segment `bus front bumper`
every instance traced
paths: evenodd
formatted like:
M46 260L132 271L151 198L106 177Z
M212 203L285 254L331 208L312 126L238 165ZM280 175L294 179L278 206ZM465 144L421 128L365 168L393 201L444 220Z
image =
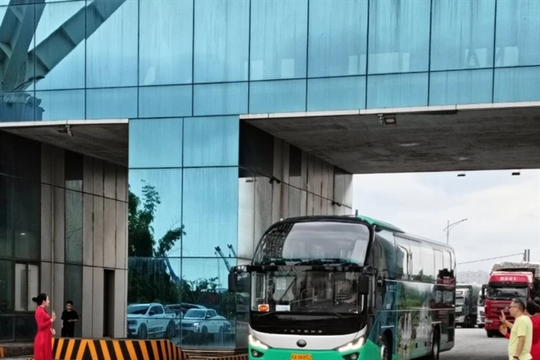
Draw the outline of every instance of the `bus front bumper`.
M381 360L380 347L371 341L367 340L363 346L359 349L341 352L334 350L298 350L269 348L265 349L249 345L248 350L249 360Z

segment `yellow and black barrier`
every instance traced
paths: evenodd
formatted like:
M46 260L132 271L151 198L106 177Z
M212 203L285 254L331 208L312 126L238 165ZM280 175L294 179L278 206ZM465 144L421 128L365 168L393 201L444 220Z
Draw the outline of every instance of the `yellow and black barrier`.
M187 359L186 354L178 347L169 340L156 340L102 339L53 338L53 359L58 360L182 360Z

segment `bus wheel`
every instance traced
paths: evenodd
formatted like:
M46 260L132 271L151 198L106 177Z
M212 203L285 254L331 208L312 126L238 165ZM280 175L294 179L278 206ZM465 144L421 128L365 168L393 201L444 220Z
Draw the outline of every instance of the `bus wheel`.
M439 329L435 328L433 332L433 335L431 352L428 358L431 360L439 360L440 348L440 340Z
M385 333L381 338L381 343L380 352L381 360L392 360L392 351L391 338L388 333Z

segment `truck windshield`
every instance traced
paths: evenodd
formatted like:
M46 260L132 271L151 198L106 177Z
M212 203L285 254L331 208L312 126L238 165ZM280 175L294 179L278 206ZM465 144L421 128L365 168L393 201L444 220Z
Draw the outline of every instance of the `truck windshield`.
M465 303L465 299L462 297L456 297L455 303L457 304L455 305L463 305Z
M339 263L350 262L361 265L364 263L369 241L369 227L363 224L352 222L324 221L307 221L309 222L282 223L270 229L261 240L254 257L253 264L264 264L285 262L291 264L300 264L311 260L315 260L320 263Z
M145 315L149 307L148 305L129 305L127 308L127 312L128 314L137 315Z
M357 283L359 272L330 272L294 269L287 271L271 271L263 273L259 272L252 273L252 287L254 295L252 299L251 310L255 312L279 312L288 313L293 312L357 314L362 311L362 296L358 294Z
M487 298L491 299L510 300L517 297L527 298L528 294L528 288L524 287L517 288L509 287L488 287L487 292Z

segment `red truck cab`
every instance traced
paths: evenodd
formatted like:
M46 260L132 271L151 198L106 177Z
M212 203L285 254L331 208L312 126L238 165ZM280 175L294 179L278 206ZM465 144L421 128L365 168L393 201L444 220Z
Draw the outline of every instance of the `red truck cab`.
M526 300L530 300L534 282L534 277L533 272L523 271L494 271L490 275L488 285L483 287L482 294L485 300L485 329L488 337L492 337L500 334L499 331L501 311L504 310L507 320L513 323L514 319L508 314L508 308L513 298L520 298Z

